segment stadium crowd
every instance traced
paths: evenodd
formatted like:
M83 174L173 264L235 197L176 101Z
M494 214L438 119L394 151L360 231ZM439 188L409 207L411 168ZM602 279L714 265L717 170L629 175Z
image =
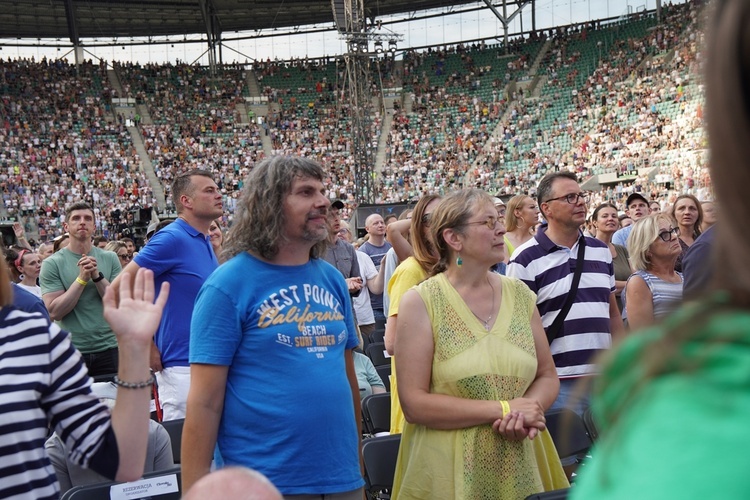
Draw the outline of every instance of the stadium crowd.
M114 78L145 113L132 121L114 109L112 77L104 61L73 66L61 61L0 61L0 183L6 215L16 218L14 245L6 249L2 280L12 283L14 294L0 286L5 319L51 337L50 353L72 373L76 393L69 406L59 403L56 380L34 411L49 418L56 432L47 443L55 468L39 449L36 465L24 464L12 489L0 478L0 491L57 495L59 488L111 479L130 479L180 463L184 488L199 492L213 461L262 471L287 498L338 494L342 500L362 498L359 441L389 429L401 442L392 490L395 497L516 498L571 485L587 449L565 454L546 419L566 409L590 427L595 415L607 426L622 425L608 401L596 403L603 391L616 391L620 358L607 368L608 388L580 389L599 372L598 355L625 341L632 329L652 326L675 311L711 270L707 256L722 216L709 173L704 116L703 1L665 7L661 23L650 12L604 23L586 23L514 40L509 47L461 44L405 53L402 61L384 60L382 81L404 88L403 99L393 110L391 130L383 130L384 114L370 103L372 151L385 142L384 161L376 168L377 203L410 202L399 221L374 212L364 221L365 239L351 234L357 210L350 123L343 99L345 71L339 60L257 61L251 70L228 65L218 77L190 64L114 64ZM135 216L157 203L135 146L142 143L175 222L150 225L142 247L133 243ZM160 426L123 425L124 407L143 409L155 383L156 419L185 426L182 452ZM251 76L268 99L268 114L255 118L245 106ZM388 400L391 429L374 426L368 402ZM435 448L452 456L468 448L481 467L462 460L448 464ZM138 336L124 318L136 306L145 311ZM316 435L299 438L308 423L293 420L303 410L316 422ZM269 440L287 445L283 455L261 458ZM716 168L729 201L728 161L723 157ZM584 470L582 491L607 490ZM114 384L92 392L86 373ZM746 305L746 292L734 290L725 303ZM63 377L54 363L42 366L52 378ZM36 423L26 429L35 436L49 429ZM262 476L236 477L270 487ZM239 415L261 431L246 433ZM97 474L77 473L91 461ZM312 462L324 470L299 472ZM593 456L592 468L610 467ZM257 341L272 327L273 340ZM0 455L0 471L12 468ZM88 412L73 423L70 414Z

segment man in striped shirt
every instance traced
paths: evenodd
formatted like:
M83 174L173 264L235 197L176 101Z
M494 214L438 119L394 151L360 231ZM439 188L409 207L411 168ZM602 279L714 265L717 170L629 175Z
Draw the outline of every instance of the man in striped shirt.
M523 280L537 295L537 304L545 329L550 327L563 307L570 292L575 271L579 244L585 240L585 249L582 273L572 306L550 346L561 383L559 395L551 409L569 407L581 415L588 404L588 395L573 400L574 386L578 378L596 374L594 359L598 353L611 347L612 339L623 334L624 328L615 299L614 272L610 250L605 243L582 234L580 227L585 223L587 194L582 193L575 175L567 171L548 174L540 182L538 189L538 204L547 224L540 227L535 237L515 250L508 267L507 275Z

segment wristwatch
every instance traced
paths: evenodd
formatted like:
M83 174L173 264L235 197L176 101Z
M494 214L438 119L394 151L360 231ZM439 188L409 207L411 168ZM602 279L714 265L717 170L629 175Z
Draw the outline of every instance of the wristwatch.
M104 276L102 272L99 272L98 276L97 277L92 279L92 280L94 283L98 283L100 281L104 279Z

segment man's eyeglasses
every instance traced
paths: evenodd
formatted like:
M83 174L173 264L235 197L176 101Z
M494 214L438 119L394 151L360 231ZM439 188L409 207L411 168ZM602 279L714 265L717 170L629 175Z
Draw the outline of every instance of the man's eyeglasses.
M572 193L567 195L549 199L544 202L546 203L551 201L560 200L565 200L567 203L572 205L577 204L579 199L582 199L584 203L587 203L589 199L589 193L585 192L581 192L579 193Z
M679 227L673 227L669 229L661 231L658 233L658 237L662 240L666 242L668 242L672 239L672 235L679 237L680 233L680 231Z
M132 254L117 254L119 258L123 260L128 261L132 260L133 256Z
M493 216L489 216L486 220L480 221L474 221L465 223L468 225L486 225L490 229L495 229L498 222L501 222L501 218Z

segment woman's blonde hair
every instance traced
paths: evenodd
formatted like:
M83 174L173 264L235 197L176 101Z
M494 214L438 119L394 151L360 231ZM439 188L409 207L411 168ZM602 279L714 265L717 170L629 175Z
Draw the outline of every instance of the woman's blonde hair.
M112 240L114 241L110 241L105 245L104 250L106 251L110 251L116 253L121 249L125 248L126 250L127 246L124 242L117 240Z
M678 227L676 222L670 214L662 212L644 217L634 223L633 228L627 240L627 247L630 258L630 262L633 269L644 271L650 269L651 263L649 252L650 247L659 237L660 228L659 227L660 222L666 222L673 227Z
M513 197L508 201L506 210L505 221L506 230L509 232L515 231L519 226L519 218L516 216L515 211L521 208L527 199L534 201L530 196L522 194Z
M462 235L463 230L471 217L475 215L482 205L495 206L492 197L480 189L466 189L453 192L444 198L432 215L430 231L439 259L431 269L432 276L445 271L453 260L455 253L445 240L443 232L447 229L452 229Z

